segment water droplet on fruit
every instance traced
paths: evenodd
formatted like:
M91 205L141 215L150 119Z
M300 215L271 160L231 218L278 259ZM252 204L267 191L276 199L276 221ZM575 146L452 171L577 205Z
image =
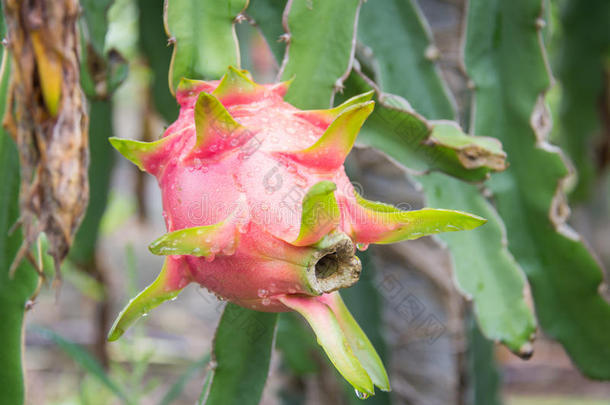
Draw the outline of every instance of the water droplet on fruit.
M300 187L305 187L307 184L307 179L304 177L298 174L295 180L296 185Z
M201 251L202 250L198 247L195 248L191 251L195 254L199 254Z
M271 302L269 298L263 298L261 301L262 305L266 306L270 305Z
M144 313L143 312L142 317L147 317L148 315L148 313Z
M215 152L218 148L216 144L212 144L209 148L210 153L211 152Z
M209 168L207 166L203 165L200 168L200 169L203 173L207 173L209 170Z
M369 394L362 392L357 389L355 389L355 393L358 399L367 399L369 396Z
M205 258L206 261L208 262L212 262L215 258L215 254L212 252L210 252Z
M241 192L245 192L246 191L243 185L240 180L238 175L235 173L233 173L232 178L233 176L234 183L236 187L237 190Z
M357 243L357 249L361 251L366 251L368 249L369 245L368 243Z
M177 300L178 297L177 296L170 299L171 302L172 300L172 302Z
M235 245L234 243L230 243L223 249L222 253L229 256L234 254L235 252Z
M269 295L269 291L265 289L260 289L257 291L257 295L262 298L265 297L267 297Z

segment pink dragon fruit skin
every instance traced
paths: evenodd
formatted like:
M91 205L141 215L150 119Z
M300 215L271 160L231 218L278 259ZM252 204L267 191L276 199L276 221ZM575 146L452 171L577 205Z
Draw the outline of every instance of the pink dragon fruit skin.
M282 100L289 83L262 85L254 83L247 72L230 68L220 81L201 81L183 80L176 93L181 113L159 141L148 143L114 138L110 141L123 155L157 178L162 194L167 233L149 245L152 253L167 256L158 279L130 302L117 319L109 335L110 340L116 340L132 322L165 300L175 297L188 283L196 282L222 298L255 310L272 312L297 311L307 319L332 362L355 388L366 394L374 394L374 385L386 390L390 388L387 375L374 349L343 303L337 290L353 285L359 279L361 264L355 253L355 244L390 243L440 232L473 229L486 221L481 218L457 211L427 209L405 212L384 204L365 200L356 193L345 173L343 163L354 143L358 132L374 107L371 92L355 97L330 110L302 111Z

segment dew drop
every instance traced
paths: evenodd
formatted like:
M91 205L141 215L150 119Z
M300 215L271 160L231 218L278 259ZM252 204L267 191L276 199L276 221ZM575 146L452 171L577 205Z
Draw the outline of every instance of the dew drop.
M269 291L265 289L260 289L257 291L257 295L262 298L265 297L267 297L269 295Z
M177 296L170 299L171 302L172 300L172 302L177 300Z
M357 398L360 399L367 399L369 396L369 394L362 392L357 389L355 389L355 393Z
M228 245L222 250L223 254L229 256L234 254L235 252L235 245L236 244L232 243Z
M270 305L271 301L269 298L263 298L261 301L262 305L266 306Z
M209 170L209 168L207 166L203 165L200 168L200 169L203 173L207 173Z
M199 254L201 251L202 250L198 247L195 248L191 251L195 254Z
M299 174L296 178L295 182L297 186L301 187L305 187L307 184L307 179L304 177L300 175Z
M368 249L369 245L368 243L357 243L357 249L360 251L366 251Z
M148 313L144 313L143 312L142 317L147 317L148 315Z

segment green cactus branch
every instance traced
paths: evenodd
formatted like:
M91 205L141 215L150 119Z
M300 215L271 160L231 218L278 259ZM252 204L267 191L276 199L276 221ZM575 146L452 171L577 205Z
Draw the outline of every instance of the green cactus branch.
M466 38L465 59L467 70L476 87L473 128L477 132L484 132L501 140L509 156L510 168L505 172L494 176L490 182L498 211L506 223L509 248L528 276L531 286L539 321L546 333L560 342L583 373L594 378L610 378L610 348L607 338L610 334L610 305L598 294L603 275L600 266L579 237L566 223L566 206L563 197L563 181L569 173L559 150L547 143L546 135L549 129L543 97L550 83L541 35L543 9L541 0L525 0L516 2L473 0L469 2Z
M165 8L164 22L169 41L174 46L169 73L169 86L173 93L182 78L197 79L218 79L226 70L227 66L240 66L239 47L235 32L235 23L239 21L239 15L244 11L248 4L248 0L229 1L205 0L198 1L186 0L167 0Z
M373 147L385 152L395 160L415 174L421 174L432 171L441 171L455 177L470 181L481 181L486 179L491 172L504 170L506 156L499 142L493 138L467 135L461 129L457 123L450 121L429 121L413 110L409 103L402 97L383 92L377 85L361 73L357 66L347 82L346 95L352 92L359 93L373 88L377 93L375 110L364 126L357 139L357 144ZM429 98L435 98L437 94L443 97L441 93L430 93ZM384 59L379 58L379 65L383 65Z
M287 101L300 108L328 108L332 103L332 95L342 88L342 84L350 72L355 50L355 39L358 15L362 0L341 0L317 2L313 8L307 0L289 0L283 15L283 22L286 32L284 38L288 43L280 72L281 80L287 80L296 77L286 96Z
M213 405L255 405L259 404L263 389L269 370L271 354L275 339L278 314L253 311L228 302L224 310L214 338L212 360L208 367L207 383L204 387L200 404Z
M19 164L15 144L4 130L0 130L0 171L7 175L0 184L0 269L2 269L0 276L0 320L3 330L0 334L0 356L4 364L0 368L0 381L2 381L2 395L0 395L0 405L22 405L25 400L25 388L22 359L23 343L23 327L26 304L35 290L37 274L25 261L19 266L13 278L9 278L9 269L22 241L22 233L19 229L9 235L9 231L19 217L18 197L19 193ZM0 111L4 112L7 93L7 85L10 69L10 63L6 48L2 56L2 72L0 86Z
M524 279L523 274L506 248L504 226L493 208L480 193L477 187L438 173L416 177L423 186L427 204L432 207L449 207L473 213L488 219L488 223L476 230L455 236L448 234L438 235L449 247L452 254L458 288L473 300L475 314L485 336L503 343L516 353L526 356L532 351L529 342L535 329L533 315L526 305L523 295ZM451 118L454 112L446 107L451 105L441 79L432 63L426 61L424 77L428 80L415 79L404 86L397 82L403 80L397 73L421 68L422 55L431 45L419 12L413 3L401 3L400 15L406 17L400 23L409 27L399 29L388 24L377 27L393 46L377 47L373 55L379 70L386 73L385 84L390 89L403 89L399 95L411 100L420 100L422 94L426 94L427 102L420 105L422 115L443 118ZM412 168L418 157L420 161L431 155L424 147L413 148L416 153L407 154L409 145L420 146L415 143L402 140L400 144L395 140L397 131L388 130L387 126L380 131L371 132L369 142L402 164ZM404 130L404 138L419 141L423 136L412 130ZM436 151L428 161L438 166L443 154ZM367 4L363 8L363 17L376 11L366 10L371 5ZM396 65L396 54L400 54L403 65ZM409 122L405 120L405 124L393 126L402 130ZM446 173L457 175L454 164L453 171L445 170ZM387 0L384 3L399 7L394 2Z
M561 18L562 35L557 64L557 75L561 88L561 102L559 118L560 127L558 140L576 167L578 181L571 195L576 201L588 198L595 183L595 176L601 162L594 152L594 148L600 141L603 111L600 105L604 90L604 70L608 76L608 59L610 55L610 34L608 30L608 19L610 15L610 2L603 0L587 1L570 0L562 3Z
M383 57L388 54L394 56L376 66L375 79L383 89L398 95L408 95L408 100L414 109L430 119L455 119L455 104L446 84L439 78L440 72L435 62L441 54L431 41L431 33L422 13L413 0L378 0L373 4L365 4L362 8L359 22L358 39L372 52L373 56ZM410 51L406 52L397 51L398 49Z

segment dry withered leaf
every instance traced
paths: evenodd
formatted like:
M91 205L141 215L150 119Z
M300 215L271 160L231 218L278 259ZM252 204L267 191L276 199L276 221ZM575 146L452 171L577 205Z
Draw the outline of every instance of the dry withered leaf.
M85 98L80 86L78 28L79 5L78 0L3 0L7 30L7 45L12 57L11 77L6 111L3 124L17 143L20 156L21 174L20 202L21 216L18 224L24 228L24 241L13 262L11 275L15 270L41 232L45 233L49 242L48 253L54 258L57 276L60 264L67 254L76 231L86 210L89 196L87 170L89 160L88 149L88 119L86 111Z

